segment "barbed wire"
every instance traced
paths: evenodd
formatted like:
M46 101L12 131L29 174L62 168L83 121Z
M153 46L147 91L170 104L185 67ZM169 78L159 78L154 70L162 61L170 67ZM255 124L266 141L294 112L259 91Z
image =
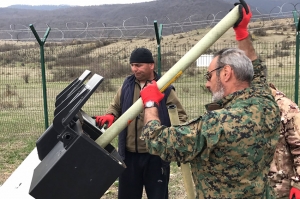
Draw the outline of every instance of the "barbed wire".
M91 22L70 21L65 23L65 28L51 27L51 35L50 33L46 41L57 41L80 40L98 40L100 41L112 39L122 39L147 38L155 36L153 23L151 25L147 16L141 18L133 16L123 20L121 26L115 26L101 21ZM163 16L162 22L164 35L184 33L190 32L191 30L206 29L211 28L219 22L228 12L228 10L223 10L216 13L211 13L206 16L198 13L190 15L181 21L173 21L167 16ZM269 13L265 14L259 11L258 7L252 10L258 14L253 14L252 22L261 22L256 26L250 27L251 30L266 28L282 28L282 25L276 21L280 19L285 19L285 25L294 25L293 18L293 11L297 11L300 15L300 2L296 4L290 3L284 3L280 6L277 6L271 9ZM0 40L23 41L31 41L36 40L29 27L22 24L10 24L9 29L7 30L0 30ZM38 24L35 28L38 34L42 34L46 31L39 26L50 26L46 23L43 25L36 23L32 23L33 25ZM288 11L282 11L287 6L293 8ZM141 24L139 25L128 25L130 24Z

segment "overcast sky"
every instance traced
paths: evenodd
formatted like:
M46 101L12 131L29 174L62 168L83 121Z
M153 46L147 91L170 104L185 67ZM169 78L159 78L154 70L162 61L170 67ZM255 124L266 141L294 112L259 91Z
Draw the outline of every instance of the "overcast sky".
M113 4L120 4L135 3L151 1L153 0L84 0L80 1L72 0L53 0L49 1L33 0L25 0L27 1L21 0L0 0L0 7L6 7L12 5L20 4L25 5L72 5L85 6L94 5Z

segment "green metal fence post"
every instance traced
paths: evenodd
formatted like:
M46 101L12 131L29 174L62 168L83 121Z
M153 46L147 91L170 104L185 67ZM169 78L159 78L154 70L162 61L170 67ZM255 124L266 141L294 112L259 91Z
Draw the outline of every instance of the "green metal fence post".
M48 120L48 112L47 99L46 82L45 68L44 53L44 45L51 29L52 28L48 27L45 33L43 38L41 40L35 29L33 25L31 23L29 26L38 42L40 46L41 67L42 77L43 96L44 106L45 127L45 129L47 129L49 125Z
M158 57L157 61L158 75L162 76L161 75L161 44L160 46L162 34L163 25L161 24L160 23L160 27L158 30L157 22L155 19L154 24L155 29L157 44L157 52L158 56L156 57Z
M300 30L300 24L299 26L300 16L298 20L298 16L297 11L293 11L295 25L296 27L296 61L295 78L295 103L299 104L298 103L298 99L299 87L299 48L300 42L299 44Z

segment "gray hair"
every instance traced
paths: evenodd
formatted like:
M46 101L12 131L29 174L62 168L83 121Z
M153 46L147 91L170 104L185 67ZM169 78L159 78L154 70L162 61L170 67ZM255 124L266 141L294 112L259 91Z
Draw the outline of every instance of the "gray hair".
M245 81L249 83L250 84L253 78L254 73L253 66L251 61L245 54L245 52L239 49L235 48L226 48L219 51L215 54L214 53L214 57L218 56L217 67L228 65L232 68L237 79L237 80L241 81ZM217 76L221 75L220 74L220 70L217 70Z

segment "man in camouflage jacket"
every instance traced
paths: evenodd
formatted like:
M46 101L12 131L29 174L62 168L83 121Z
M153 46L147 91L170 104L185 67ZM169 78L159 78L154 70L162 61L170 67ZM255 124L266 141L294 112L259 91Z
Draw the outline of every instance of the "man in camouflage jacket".
M251 17L251 12L249 7L242 9L243 18L238 25L234 27L239 49L224 49L217 53L208 68L206 86L213 94L213 103L206 105L207 112L203 115L182 125L167 127L160 124L156 107L145 108L144 128L142 134L150 153L159 156L166 161L190 162L191 169L196 189L197 198L213 199L254 198L269 198L268 171L275 151L275 147L279 137L280 119L279 108L272 95L263 72L265 67L258 58L248 36L247 25ZM141 97L145 105L149 101L159 102L163 96L158 90L155 80L141 91Z
M295 198L300 198L300 179L299 175L300 171L300 157L299 153L300 147L300 111L298 105L288 98L272 84L270 84L271 89L276 101L280 109L281 119L281 128L279 140L276 146L276 149L273 160L270 167L269 177L271 185L274 189L276 194L276 198L287 199L290 193L291 188L296 189L291 191L291 199L293 194L295 194Z

